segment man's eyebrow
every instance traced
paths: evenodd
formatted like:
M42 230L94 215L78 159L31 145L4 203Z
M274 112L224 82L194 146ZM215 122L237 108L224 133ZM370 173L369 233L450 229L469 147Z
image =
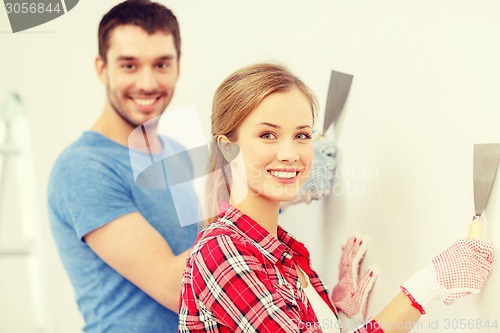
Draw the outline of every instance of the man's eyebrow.
M134 56L133 56L122 55L117 57L117 61L133 61L138 60L138 58ZM175 56L173 55L167 54L169 55L163 55L156 58L155 61L167 60L171 60L175 59Z
M117 57L117 61L132 61L137 60L137 58L133 56L126 56L122 55Z
M171 60L175 58L175 56L173 55L165 55L161 56L155 59L158 60Z

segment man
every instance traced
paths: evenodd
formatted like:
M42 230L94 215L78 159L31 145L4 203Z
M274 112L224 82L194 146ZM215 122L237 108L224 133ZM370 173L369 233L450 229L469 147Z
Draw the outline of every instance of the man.
M136 172L132 155L147 157L169 155L184 151L183 147L171 140L158 136L156 132L157 121L171 100L179 74L180 45L181 41L177 20L171 11L160 4L144 0L122 2L110 10L102 19L99 26L99 53L94 63L98 76L105 87L107 96L103 112L90 131L86 132L63 152L54 166L48 188L48 199L52 231L63 263L75 290L77 303L85 321L84 331L94 333L118 333L133 332L142 333L177 332L177 313L181 277L187 253L197 234L197 210L192 208L192 225L180 227L173 200L167 186L149 188L137 185L134 176ZM185 193L185 201L193 207L198 207L194 191ZM143 135L137 140L133 135L138 127L147 132L147 141Z

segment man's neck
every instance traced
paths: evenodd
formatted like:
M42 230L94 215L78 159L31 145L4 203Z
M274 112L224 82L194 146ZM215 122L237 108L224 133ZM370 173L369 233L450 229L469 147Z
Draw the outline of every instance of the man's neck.
M157 126L140 126L135 128L113 113L104 111L91 129L96 132L119 144L135 150L146 152L157 153L162 150L162 145L157 133Z

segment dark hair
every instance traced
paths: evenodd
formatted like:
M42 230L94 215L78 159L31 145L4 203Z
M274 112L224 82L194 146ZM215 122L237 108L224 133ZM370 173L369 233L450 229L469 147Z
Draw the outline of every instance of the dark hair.
M181 50L180 51L181 41L179 26L175 15L166 7L158 3L147 0L129 0L121 3L112 8L108 13L104 15L99 25L98 34L98 42L99 54L103 61L107 61L106 57L109 46L109 40L111 32L117 27L123 25L135 25L145 30L149 35L159 31L172 34L177 52L178 59L180 58Z

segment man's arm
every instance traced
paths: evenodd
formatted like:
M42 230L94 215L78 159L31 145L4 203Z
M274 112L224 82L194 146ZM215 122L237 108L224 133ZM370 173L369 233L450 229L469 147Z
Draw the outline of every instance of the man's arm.
M189 249L176 256L162 236L150 225L140 213L134 212L123 216L85 235L84 239L89 246L100 258L124 277L161 304L171 310L177 313L182 275Z

